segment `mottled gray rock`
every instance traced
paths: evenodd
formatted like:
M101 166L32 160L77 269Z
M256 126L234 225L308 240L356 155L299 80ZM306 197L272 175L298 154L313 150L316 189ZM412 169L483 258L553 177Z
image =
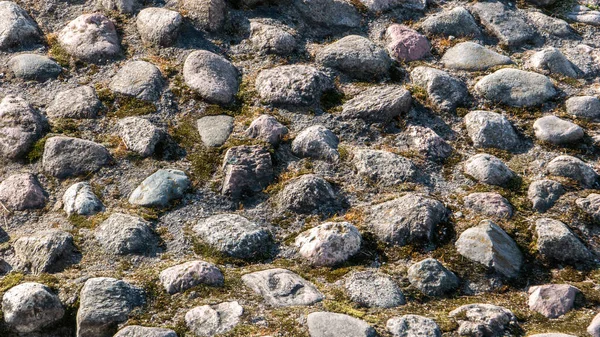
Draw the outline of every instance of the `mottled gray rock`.
M567 155L561 155L553 159L546 167L548 173L551 175L568 178L577 181L585 187L590 188L596 185L598 176L593 167L581 160L575 157Z
M477 192L470 194L463 199L464 207L481 215L502 219L508 219L512 217L513 213L513 209L510 203L503 197L500 194L492 192Z
M143 43L159 46L170 46L176 43L181 24L183 21L183 17L178 12L162 8L145 8L138 13L136 21L137 29L141 36Z
M267 149L259 145L253 146L242 145L230 148L226 153L223 162L223 170L224 176L223 185L221 190L222 194L230 196L235 200L245 195L258 193L268 186L272 182L274 178L273 166L271 156Z
M42 163L44 171L53 176L61 179L95 172L110 163L112 159L107 149L101 145L91 141L75 138L60 136L55 136L46 141L44 149Z
M392 278L385 274L373 271L362 271L353 273L345 279L344 284L346 292L352 301L363 307L392 308L400 306L406 303L404 295L396 282Z
M396 8L401 7L405 9L420 10L424 10L427 4L427 1L419 0L358 0L372 12L380 12Z
M408 276L410 283L424 294L428 296L442 296L451 292L457 288L459 284L459 281L455 274L447 269L438 261L432 258L428 258L412 265L408 270Z
M87 182L79 182L70 186L65 192L62 199L63 203L63 207L68 216L73 214L89 216L89 215L93 215L104 210L104 205L95 194L91 185Z
M558 49L553 47L549 47L538 52L532 55L529 61L531 67L542 73L549 74L562 75L568 77L575 78L579 77L579 72L576 66L570 62L564 54Z
M95 229L94 235L97 240L107 253L118 255L128 255L132 254L141 255L151 253L157 249L157 239L153 231L150 223L138 217L120 213L113 213Z
M71 254L75 249L72 235L63 231L52 229L48 230L39 231L29 236L23 236L15 241L13 247L18 261L17 268L23 271L30 272L35 275L60 271L66 266Z
M194 231L204 243L210 246L220 252L236 258L245 259L250 259L263 256L269 252L272 240L269 232L265 229L243 217L235 214L218 214L199 221L193 228Z
M163 129L157 127L148 120L140 117L127 117L118 121L119 135L126 146L128 150L132 151L143 157L151 156L154 152L157 145L164 140L166 133Z
M567 38L575 36L575 32L573 28L565 21L558 18L552 17L544 14L544 13L536 11L527 11L526 14L529 20L541 34L563 38Z
M387 76L391 65L391 61L386 51L376 45L368 39L364 37L356 35L349 35L339 40L326 46L316 53L316 62L320 63L326 67L334 68L344 73L353 78L371 81L375 79L379 79Z
M472 141L475 147L486 148L497 148L505 150L514 150L519 144L519 138L510 121L504 116L498 113L487 111L471 111L464 118L468 134Z
M594 318L590 324L587 328L587 332L593 337L599 337L600 335L600 314L599 314L594 317ZM558 336L556 337L560 337L562 336ZM564 336L567 337L569 336Z
M322 213L329 214L339 209L340 205L337 196L330 183L321 177L313 174L306 174L294 179L287 184L284 188L275 198L279 210L284 212L289 211L304 214L313 214Z
M468 229L461 234L455 245L459 253L468 259L479 263L509 278L513 278L518 276L523 260L523 256L514 240L501 228L489 220L483 220L479 225Z
M532 203L535 210L539 212L544 212L553 206L556 201L565 193L563 186L558 182L547 179L532 182L528 189L528 193L527 197Z
M366 322L348 315L329 312L313 312L307 316L307 322L309 333L311 337L327 337L334 336L357 337L373 337L377 336L376 330Z
M151 207L164 208L168 206L170 202L182 198L187 190L191 187L191 181L183 171L172 169L160 169L145 179L131 194L129 198L129 203L140 206L147 207Z
M211 286L222 286L224 283L224 277L220 270L213 264L203 261L192 261L173 266L163 270L160 274L160 281L165 289L170 294L172 294L185 291L197 285L204 284Z
M513 63L510 57L502 55L478 44L473 42L468 41L459 43L446 51L441 60L445 67L451 69L473 71L482 71L496 66L512 64Z
M354 28L359 26L361 22L361 16L352 4L344 0L295 0L293 3L295 9L307 20L319 26L327 28L339 28L341 29Z
M422 316L414 315L406 315L398 317L394 317L388 320L386 326L387 330L395 337L441 337L442 335L440 328L433 320Z
M416 177L417 173L417 169L413 163L408 159L402 156L386 151L380 150L360 149L354 152L353 162L359 174L369 179L369 180L382 186L392 186L407 182L413 181Z
M578 118L596 121L600 119L600 100L593 96L579 96L577 97L571 97L565 102L567 113Z
M434 68L421 66L414 68L410 75L412 80L415 85L422 87L426 90L428 97L437 108L444 111L451 111L464 104L468 97L468 91L466 85L461 81L453 77L446 72Z
M512 171L499 159L495 156L483 153L480 153L469 158L466 162L464 168L466 174L472 177L479 182L485 184L502 186L507 184L516 177L516 174Z
M2 300L2 308L4 319L8 327L20 333L28 333L38 331L59 321L64 315L64 309L58 296L52 293L50 289L41 283L28 282L13 287L4 293Z
M273 116L267 115L261 115L253 121L245 132L248 137L253 138L259 139L269 143L273 145L278 145L283 138L288 132L288 128L279 122Z
M23 98L11 95L6 95L0 103L0 156L12 160L17 159L25 155L30 149L34 142L40 138L45 127L45 122L42 116L27 103Z
M215 305L206 305L194 308L188 311L185 316L185 321L186 325L196 336L203 337L209 337L228 332L238 325L241 317L244 311L237 301L225 302Z
M160 71L154 64L144 61L132 61L125 64L112 79L108 87L113 91L122 94L135 97L142 100L149 101L157 101L160 97L163 85L163 79Z
M584 198L578 198L576 201L576 205L585 213L591 216L595 221L600 222L600 194L593 193Z
M27 173L11 175L0 183L0 202L10 210L22 211L30 209L40 209L44 207L48 199L44 191L36 177L33 174Z
M537 73L524 71L510 68L504 68L482 78L475 86L476 91L487 99L491 101L517 107L527 107L540 105L557 94L556 89L548 77Z
M229 61L224 57L205 50L198 50L193 52L186 58L183 69L184 82L204 99L211 103L226 105L232 103L239 87L239 74L237 68Z
M295 35L290 29L286 29L273 25L266 24L259 22L251 21L250 26L251 35L250 36L250 40L259 51L269 54L273 54L286 55L291 53L297 49L297 43Z
M559 145L564 144L573 143L581 140L584 136L584 132L581 127L571 122L559 118L555 116L545 116L536 120L533 125L536 138L541 141Z
M584 5L575 5L567 15L568 19L578 22L595 26L600 26L600 11L594 10Z
M536 42L538 35L534 28L528 24L521 12L513 6L510 7L499 1L492 1L488 2L478 2L470 7L471 12L479 19L482 25L501 41L500 42L511 48L518 48L526 44L532 44Z
M461 37L466 37L477 38L481 36L481 31L471 14L463 7L455 7L450 10L446 10L439 13L428 16L421 25L424 32L431 35L437 35Z
M415 125L411 125L406 128L406 130L396 138L397 145L407 150L415 150L431 160L437 161L441 161L452 155L453 149L446 141L430 128Z
M580 44L575 47L563 49L563 53L569 60L578 70L582 78L590 78L597 77L600 72L600 66L598 61L600 57L600 51L597 49L591 46L583 44Z
M269 104L284 106L310 106L318 104L323 93L334 89L334 85L330 78L322 72L313 67L304 65L285 65L261 71L256 79L255 85L261 100Z
M72 56L85 62L96 63L116 58L122 52L115 26L106 16L96 13L91 14L84 14L78 17L69 23L59 32L58 39L61 46Z
M360 234L357 228L348 222L327 222L301 233L296 237L295 246L298 247L300 256L314 266L334 266L344 262L354 255L360 250L362 239Z
M62 71L62 67L54 61L46 56L34 54L21 54L11 58L8 62L8 66L13 73L15 77L25 80L44 81L56 78Z
M109 11L114 11L119 13L130 14L136 10L139 5L138 0L99 0L100 5L105 9Z
M227 140L233 129L234 119L233 117L226 115L218 115L214 116L206 116L197 120L197 127L204 145L208 147L218 147L223 145Z
M0 50L6 50L12 48L20 48L27 47L33 44L41 41L41 32L36 23L29 15L26 11L14 2L10 1L0 1L0 15L3 19L0 23Z
M300 132L292 142L292 152L297 156L304 158L310 158L329 161L335 161L339 159L338 145L339 141L336 135L332 131L321 125L313 125Z
M414 193L408 193L402 197L373 206L369 211L366 220L366 225L371 228L379 239L385 242L396 245L403 246L409 243L422 242L431 243L437 230L437 225L446 220L448 215L448 211L444 205L439 201Z
M127 321L130 312L135 308L144 304L144 297L141 289L135 287L126 282L112 278L100 277L88 279L81 290L80 295L80 302L77 314L77 337L111 337L118 331L118 325Z
M175 331L169 329L139 326L135 325L130 325L118 331L113 337L178 337Z
M503 336L509 333L510 329L518 326L517 319L511 311L503 307L490 304L469 304L460 307L450 312L449 317L456 319L459 325L458 334L462 336L486 336L490 337Z
M402 87L398 86L386 85L388 86L378 86L367 89L343 104L341 117L350 119L359 118L369 122L378 122L385 123L400 115L409 111L411 107L412 99L410 92Z
M46 110L46 114L51 118L60 118L91 119L96 117L102 105L96 94L94 88L87 86L81 86L76 88L58 92Z
M546 218L539 218L535 224L535 232L537 237L536 244L537 251L543 259L549 262L564 263L575 265L593 261L593 255L572 231L563 223L557 220Z
M186 12L186 17L189 17L194 22L195 26L201 29L214 32L220 30L223 26L225 22L227 14L227 3L223 0L183 0L178 2L180 10Z
M253 291L262 296L267 304L274 307L301 306L308 306L321 301L324 297L314 285L289 270L283 269L270 269L243 275L241 279L247 287L251 288Z
M528 304L530 310L537 312L548 318L557 318L565 314L573 309L575 303L575 299L578 293L580 293L579 289L567 284L550 284L531 287L528 291L529 295Z

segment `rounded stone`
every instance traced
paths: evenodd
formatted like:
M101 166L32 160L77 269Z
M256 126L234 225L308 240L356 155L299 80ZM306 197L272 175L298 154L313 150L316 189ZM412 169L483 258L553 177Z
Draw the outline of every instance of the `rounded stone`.
M313 67L305 65L285 65L261 71L256 79L255 86L262 101L269 104L284 106L311 106L319 103L323 93L333 89L334 85L330 78L320 71Z
M584 130L579 126L571 122L559 118L555 116L546 116L538 119L534 122L533 127L535 135L538 140L554 144L564 144L573 143L581 140L584 136Z
M58 40L62 47L72 56L85 62L97 63L116 58L122 52L115 25L106 16L96 13L91 14L83 14L72 21L65 27L61 30L58 36Z
M502 186L507 184L516 177L515 173L508 168L501 160L494 156L483 153L470 157L465 164L465 173L469 175L478 181L485 184Z
M416 31L406 26L398 24L392 24L386 31L387 49L392 58L400 62L408 62L421 59L428 55L431 47L427 38Z
M441 337L442 335L440 328L433 320L422 316L414 315L406 315L399 317L394 317L388 320L386 326L387 330L395 337Z
M406 303L404 295L396 282L389 276L378 272L370 271L354 272L344 281L344 286L348 295L352 301L361 306L371 308L375 307L382 308L392 308L400 306Z
M73 214L88 216L98 213L104 210L104 206L95 194L91 185L87 182L80 182L70 186L65 192L62 199L65 211L69 216Z
M455 274L447 269L438 261L432 258L428 258L412 265L408 270L408 277L411 284L427 296L442 296L449 293L457 288L459 284L459 281Z
M89 86L81 86L76 88L63 91L56 94L53 101L50 104L46 110L46 114L51 118L95 119L102 105L102 104L98 98L94 89Z
M8 62L8 66L17 78L20 78L24 80L32 80L41 82L58 77L62 71L62 67L54 61L46 56L34 54L21 54L11 58Z
M295 241L295 245L299 248L299 254L312 265L319 266L333 266L344 262L358 252L361 246L362 238L357 228L349 223L345 222L337 223L331 222L327 222L304 232L298 235Z
M157 246L157 240L150 223L134 216L118 213L114 213L97 227L95 231L95 235L96 239L108 254L123 255L135 254L142 255L147 254L156 250Z
M504 104L515 107L528 107L540 105L556 95L557 91L548 77L537 73L524 71L510 68L504 68L484 77L476 83L475 88L482 96L491 101Z
M2 309L4 316L4 320L9 327L20 333L28 333L38 331L59 321L64 316L64 309L57 295L53 294L48 287L39 283L28 282L10 288L4 295L2 301Z
M512 125L506 117L498 113L486 111L472 111L465 116L465 122L469 136L473 142L474 147L487 148L497 148L505 150L514 150L519 144L519 138Z
M184 80L187 85L204 99L211 103L226 105L232 103L238 91L239 83L239 76L237 68L229 61L222 56L213 53L205 50L198 50L193 52L186 58L183 69Z
M166 291L170 294L181 292L183 292L197 285L204 284L211 286L222 286L224 283L224 277L220 270L214 265L210 263L202 261L192 261L167 268L160 273L159 279Z
M183 17L178 12L162 8L145 8L138 13L136 21L137 28L144 43L159 46L170 46L176 43L181 24L183 21Z
M163 79L160 70L154 65L145 61L132 61L125 64L112 79L108 87L113 91L125 95L132 96L145 101L157 101L160 97L163 85Z

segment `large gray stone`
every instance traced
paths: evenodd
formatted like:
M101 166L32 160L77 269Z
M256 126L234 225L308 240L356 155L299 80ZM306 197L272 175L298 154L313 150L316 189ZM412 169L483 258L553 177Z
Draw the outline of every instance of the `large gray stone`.
M47 140L45 144L42 161L42 165L45 172L53 176L61 179L95 172L99 170L110 163L112 159L109 152L104 146L91 141L75 138L60 136L55 136Z
M392 278L385 274L372 271L363 271L353 273L345 279L344 284L346 292L352 301L360 306L371 308L392 308L400 306L406 303L404 295L398 284Z
M312 106L318 104L324 92L334 89L334 85L330 78L322 72L313 67L305 65L285 65L261 71L256 79L255 85L261 100L269 104L285 106Z
M472 177L479 182L485 184L503 186L507 184L516 177L516 174L512 171L499 159L495 156L483 153L480 153L469 158L466 162L464 168L466 174Z
M439 109L443 111L451 111L464 104L468 97L468 91L466 85L461 81L453 77L444 71L429 67L420 66L413 69L410 75L414 84L423 88L427 91L428 99Z
M552 37L569 38L574 36L575 32L573 28L565 21L561 19L547 15L540 11L527 11L526 15L534 27L542 34L546 36Z
M307 306L321 301L324 297L314 285L291 271L284 269L270 269L242 275L242 280L244 284L263 297L267 304L274 307L303 306Z
M398 86L387 85L385 86L376 86L365 90L353 98L343 104L341 117L349 119L359 118L369 122L373 122L386 123L398 116L409 111L411 107L412 99L410 92L402 87Z
M597 97L591 96L580 96L576 97L571 97L565 102L567 113L578 118L596 121L600 119L600 101Z
M597 183L598 176L593 167L581 160L575 157L567 155L561 155L553 159L546 167L548 173L551 175L568 178L573 180L581 184L586 188L590 188L596 185Z
M206 116L197 120L197 127L203 143L206 147L218 147L223 145L227 140L233 130L234 118L227 115L217 115L213 116Z
M311 22L317 26L328 28L338 28L342 29L355 28L359 26L361 22L361 16L355 7L349 2L342 0L295 0L293 3L295 8L307 21Z
M482 71L494 67L502 65L507 65L512 63L510 57L502 55L478 44L474 42L467 41L459 43L446 51L441 60L445 67L448 68L457 70L478 71Z
M46 204L48 198L36 177L33 174L26 173L11 175L0 183L0 202L10 210L22 211L30 209L42 209Z
M585 213L592 217L594 221L599 222L600 224L600 194L593 193L584 198L578 198L576 201L576 205Z
M298 44L296 40L295 33L287 26L280 27L276 25L272 25L255 21L251 21L250 26L251 35L250 36L250 40L256 49L263 53L270 54L288 55L289 54L296 50Z
M587 332L593 337L600 337L600 314L596 315L590 324L587 328Z
M487 2L478 2L470 7L471 12L477 17L483 26L499 39L501 43L513 49L521 47L526 44L534 44L538 38L538 35L534 28L527 23L523 14L514 6L510 7L499 1L491 1Z
M11 95L6 95L0 103L0 157L12 160L18 159L26 154L30 149L34 142L40 138L45 127L45 122L42 116L27 103L23 98Z
M16 77L25 80L31 80L43 82L47 80L56 78L62 71L62 67L54 61L46 56L34 54L21 54L11 58L8 62L8 66Z
M275 197L275 201L280 211L286 212L289 211L302 214L314 214L319 213L330 214L339 209L340 205L337 196L330 183L321 177L313 174L306 174L294 179L288 183L280 193Z
M455 245L459 253L468 259L481 264L509 278L513 278L518 276L523 260L523 256L514 240L501 228L489 220L484 220L477 226L468 229L462 233L456 242Z
M364 149L360 149L354 152L353 162L359 174L367 178L372 182L384 186L392 186L407 182L413 181L417 174L417 168L410 160L406 158L388 151Z
M187 327L193 332L195 336L204 337L209 337L228 332L238 325L241 317L244 311L237 301L225 302L214 305L207 305L196 307L188 311L185 316L185 322Z
M28 282L13 287L4 293L2 300L2 308L4 319L8 327L21 334L29 333L40 330L57 322L64 316L65 311L58 296L52 293L50 289L41 283Z
M373 337L377 336L376 330L366 322L348 315L328 312L313 312L307 316L307 322L309 333L311 337L329 337L334 336L357 337Z
M559 118L555 116L546 116L538 119L534 122L533 127L536 138L541 141L559 145L564 144L573 143L581 140L584 136L584 130L576 124Z
M490 304L469 304L460 307L450 312L449 316L457 320L459 325L458 334L462 336L477 336L496 337L505 336L510 333L510 329L518 327L517 319L511 311L503 307Z
M183 0L178 2L180 10L186 13L186 17L189 17L198 28L209 31L217 31L221 29L225 22L227 14L227 5L225 0Z
M224 176L223 185L221 190L222 194L230 196L234 199L238 199L243 196L258 193L268 186L274 178L273 166L271 156L268 150L259 145L255 146L242 145L230 148L226 153L223 162L223 170Z
M443 296L455 290L459 286L459 281L455 274L447 269L438 261L432 258L428 258L412 265L408 270L408 277L411 285L420 290L424 294L428 296Z
M405 150L411 151L417 151L424 156L433 161L442 161L450 156L454 149L440 136L433 130L427 127L415 125L409 125L396 139L396 145Z
M117 255L125 255L136 254L141 255L151 253L155 251L157 247L157 238L152 229L151 224L140 218L122 213L113 213L95 229L95 236L97 240L107 253Z
M558 49L553 47L549 47L538 52L531 56L529 61L531 66L542 73L560 75L573 78L579 77L579 71L576 66L572 64L562 52Z
M66 190L62 198L63 204L63 208L67 214L69 216L73 214L88 216L93 215L104 210L104 205L95 194L91 185L87 182L81 182L72 185Z
M147 157L153 155L158 144L165 139L166 133L164 130L156 126L147 119L139 117L127 117L118 121L119 135L126 146L128 150L132 151L143 157Z
M224 277L220 270L213 264L203 261L192 261L173 266L163 270L160 274L160 281L165 289L170 294L172 294L185 291L197 285L204 284L211 286L222 286L224 283Z
M118 331L113 337L178 337L176 332L172 330L163 328L146 327L134 325L130 325Z
M442 335L440 328L433 320L422 316L414 315L406 315L398 317L394 317L388 320L386 324L387 330L395 337L441 337Z
M259 139L266 142L270 143L272 145L278 145L288 132L288 128L279 122L273 116L267 115L261 115L253 121L245 132L248 137L253 138Z
M188 55L184 63L183 72L184 80L187 85L204 99L211 103L226 105L232 103L238 91L239 85L239 74L237 68L229 61L224 57L205 50L197 50Z
M142 100L149 101L157 101L160 97L163 85L163 79L160 71L154 64L144 61L132 61L125 64L112 79L108 87L113 91L122 94L135 97Z
M372 12L376 12L377 13L382 12L400 7L404 9L417 10L424 10L428 2L421 0L359 0L366 8Z
M83 14L67 24L58 34L58 40L61 46L72 56L85 62L98 63L113 59L120 55L122 51L116 29L115 25L106 16L96 13L91 14Z
M346 261L360 250L362 239L360 234L357 228L348 222L327 222L301 233L296 237L295 244L298 247L300 256L314 266L334 266Z
M556 95L557 91L548 77L537 73L524 71L510 68L504 68L482 78L475 86L476 91L487 99L494 102L516 107L528 107L540 105Z
M332 131L321 125L315 125L305 129L298 134L292 143L292 152L296 155L303 158L310 158L329 161L335 161L339 159L338 145L339 141L336 135Z
M105 9L109 11L114 11L120 13L126 14L130 14L134 12L138 8L140 4L138 0L99 0L100 5Z
M588 249L570 229L563 223L557 220L546 218L542 218L537 220L535 224L536 240L536 245L537 251L543 259L549 262L570 264L574 266L593 261L593 255Z
M564 187L560 183L553 180L544 179L542 180L538 180L531 183L528 189L528 198L532 203L535 210L539 212L544 212L553 206L556 201L565 193Z
M575 5L567 15L568 19L578 22L595 26L600 26L600 11L592 9L584 5Z
M36 23L27 12L13 1L0 1L0 17L4 18L0 22L0 50L6 50L11 48L15 48L19 49L40 42L42 34Z
M497 148L505 150L514 150L519 144L519 138L510 121L504 116L498 113L486 111L471 111L464 118L468 134L472 141L475 147L486 148Z
M177 40L178 34L184 18L178 12L162 8L145 8L138 13L136 21L137 30L139 32L144 43L156 46L172 46Z
M50 229L37 232L29 236L22 236L14 242L13 247L18 260L17 269L37 275L44 273L51 273L60 271L68 265L75 248L72 235L66 232L54 229Z
M131 194L129 198L129 203L140 206L149 207L165 208L173 201L182 198L191 185L191 181L183 171L171 169L160 169L144 180Z
M421 27L427 34L434 35L477 38L481 36L481 31L471 14L464 7L455 7L450 10L445 10L435 14L427 16L421 25Z
M91 119L96 117L102 105L96 94L94 88L87 86L81 86L76 88L63 91L56 94L53 101L50 104L46 110L46 114L51 118Z
M506 198L502 197L500 194L493 192L476 192L468 195L463 198L464 207L479 214L487 217L491 217L499 219L510 219L513 214L513 208Z
M580 292L580 290L568 284L550 284L532 287L528 290L529 296L528 303L530 310L537 312L548 318L557 318L572 310L574 307L576 297Z

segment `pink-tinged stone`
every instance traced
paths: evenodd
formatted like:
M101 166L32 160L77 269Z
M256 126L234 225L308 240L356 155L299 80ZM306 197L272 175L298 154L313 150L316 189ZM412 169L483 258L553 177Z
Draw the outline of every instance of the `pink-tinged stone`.
M573 308L576 296L580 291L576 288L570 285L564 284L550 284L548 285L536 286L529 288L529 308L534 311L538 312L548 318L557 318L568 312Z
M596 315L587 329L588 334L589 334L594 337L600 337L600 314Z
M182 292L199 284L205 284L211 286L222 286L224 282L224 277L220 270L214 265L210 263L202 261L192 261L164 269L160 275L160 280L168 293L173 294L178 292Z
M429 42L426 37L414 30L409 28L406 26L398 24L389 26L386 32L386 37L388 42L387 49L392 58L398 61L412 61L420 59L429 54L431 48Z
M28 209L36 209L43 208L46 203L47 199L42 188L34 175L28 173L12 175L0 183L0 202L10 210L15 210L20 211Z

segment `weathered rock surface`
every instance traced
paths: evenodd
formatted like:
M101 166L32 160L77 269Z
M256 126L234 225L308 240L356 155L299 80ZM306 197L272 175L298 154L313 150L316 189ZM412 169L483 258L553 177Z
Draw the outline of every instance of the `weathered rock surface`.
M48 139L45 144L42 160L42 164L45 172L60 179L96 172L110 163L112 159L110 154L104 146L91 141L76 138L60 136L56 136Z
M481 33L481 30L468 10L463 7L458 6L450 10L443 11L437 14L427 17L420 26L427 34L460 37L480 37Z
M468 95L468 91L466 85L461 81L453 77L446 72L433 68L420 66L414 69L411 73L411 78L414 84L423 87L427 91L428 97L438 109L445 111L451 111L466 102Z
M392 58L399 62L408 62L421 59L428 55L431 47L427 38L416 31L406 26L398 24L392 24L386 31L387 48L388 52Z
M320 213L329 214L339 209L340 203L336 194L331 184L321 177L313 174L307 174L290 181L276 197L275 201L280 210L290 211L302 214L313 214Z
M222 56L203 50L198 50L189 54L185 61L183 69L183 74L185 82L188 86L204 99L211 103L226 105L232 103L239 87L239 74L237 68L229 61Z
M474 42L461 42L446 51L441 60L445 67L458 70L477 71L482 71L496 66L512 64L511 58L488 49Z
M113 59L120 55L122 51L115 25L106 16L96 13L91 14L84 14L78 17L69 23L60 32L58 36L58 40L61 46L72 56L85 62L98 63Z
M41 32L37 24L26 11L14 2L10 1L0 1L0 15L3 19L0 25L0 50L5 50L13 48L18 49L31 46L33 44L41 42Z
M541 257L548 262L565 263L573 265L578 265L584 263L591 262L593 258L592 254L588 249L570 229L563 223L557 220L546 218L539 218L535 224L535 231L537 236L536 245L537 250Z
M346 222L336 223L332 222L328 222L299 234L295 241L295 245L299 248L299 254L312 265L319 266L332 266L344 262L358 252L361 246L362 238L357 228L351 224Z
M269 115L261 115L252 122L246 131L246 135L252 138L260 139L273 145L278 145L288 132L288 128L282 124L275 118Z
M359 174L365 177L374 183L384 186L392 186L407 182L413 181L417 174L417 169L413 163L408 159L390 152L379 150L360 149L354 152L353 162Z
M223 171L225 175L221 192L222 194L230 196L234 199L238 199L247 194L251 195L260 192L270 184L274 178L271 155L266 149L261 146L243 146L231 147L226 153L223 162Z
M548 77L537 73L508 68L504 68L484 77L476 84L475 88L482 96L491 101L517 107L527 107L540 105L556 95L557 91Z
M502 161L495 156L482 153L484 154L478 154L472 157L467 160L464 167L465 173L472 177L479 182L486 184L502 186L507 184L516 176L514 172L509 169Z
M244 284L263 297L267 304L274 307L301 306L308 306L323 300L323 296L314 285L289 270L283 269L270 269L243 275L242 280Z
M404 113L408 112L411 106L412 100L410 92L399 86L382 86L365 90L350 100L344 103L342 109L342 117L349 119L359 118L369 122L376 122L385 123Z
M411 336L434 337L441 337L442 335L440 328L434 320L422 316L414 315L405 315L398 317L394 317L388 320L386 326L388 331L395 337L407 337Z
M428 258L412 265L408 270L408 277L411 284L427 296L442 296L449 293L457 288L459 284L459 281L455 274L447 269L438 261L432 258Z
M573 309L576 296L580 291L576 288L570 285L564 284L550 284L548 285L534 286L529 289L529 298L528 303L530 310L538 312L548 318L558 318Z
M570 115L580 118L594 121L600 119L600 100L593 96L578 96L569 98L565 103L567 112Z
M4 293L2 300L2 309L4 316L4 320L9 327L19 333L28 333L38 331L59 321L63 316L65 311L57 295L53 294L49 288L42 284L38 283L28 282L13 287Z
M500 42L511 48L515 49L521 47L526 44L534 44L538 37L537 33L533 27L528 24L521 12L512 6L508 6L501 2L497 1L491 1L489 2L480 2L476 3L470 7L471 12L478 18L482 25L501 41Z
M112 79L109 88L113 91L121 94L135 97L142 100L151 101L158 100L161 94L163 83L163 79L160 71L154 64L144 61L135 61L125 64Z
M352 301L361 306L365 307L392 308L397 307L406 303L404 295L396 282L390 277L382 273L371 271L366 271L362 272L356 272L347 277L344 283L345 290Z
M165 132L162 128L157 127L148 120L140 117L127 117L118 121L119 133L128 150L132 151L143 157L151 156L154 153L157 146L165 137Z
M71 185L65 192L62 199L64 205L63 207L68 216L73 214L89 216L89 215L93 215L104 210L104 205L95 194L91 185L87 182L82 182Z
M214 305L206 305L194 308L187 312L185 316L185 322L188 328L197 336L216 336L214 335L225 333L231 330L240 322L240 318L244 311L237 301L227 302Z
M545 116L536 120L533 125L535 135L538 140L554 144L565 144L580 141L584 136L584 132L581 127L573 123L554 116Z
M334 161L339 158L338 145L339 141L336 135L332 131L321 125L314 125L304 130L298 134L292 143L292 151L296 156L330 161Z
M556 156L546 167L549 174L555 176L569 178L588 188L595 186L597 183L598 175L592 167L578 158L567 155Z
M66 232L54 229L51 229L38 232L29 236L23 236L16 240L13 246L15 254L18 259L18 269L37 275L44 273L50 273L59 271L68 265L75 248L72 235Z
M213 116L206 116L197 120L197 127L204 145L208 147L218 147L223 145L229 137L233 129L234 118L227 115L217 115Z
M137 28L144 43L160 46L168 46L172 45L176 42L181 25L183 21L183 17L177 12L162 8L146 8L138 13L136 21Z
M34 175L27 173L11 175L0 183L0 202L10 210L22 211L30 209L39 209L45 207L48 198L42 187L37 179Z
M224 282L224 277L220 270L213 264L203 261L191 261L171 267L170 267L162 271L159 277L162 284L166 291L171 294L182 292L197 285L204 284L211 286L222 286Z
M217 31L223 27L227 16L227 3L223 0L184 0L179 2L180 10L184 10L186 13L186 17L190 18L198 28L209 31Z
M45 122L42 116L22 98L17 96L6 95L0 103L0 157L13 160L23 157L30 149L34 142L41 137L45 127Z
M96 94L94 88L87 86L80 86L73 89L70 89L57 93L54 99L46 110L46 114L51 118L62 118L85 119L92 119L96 117L102 105Z
M498 306L490 304L468 304L460 307L450 312L449 316L456 319L459 323L458 334L464 336L501 336L509 332L510 328L517 327L517 320L514 314L508 309Z
M377 336L375 329L363 321L348 315L328 312L315 312L308 315L307 320L308 329L311 337L325 337L335 335L340 335L350 337L373 337Z
M177 337L176 332L170 329L160 328L144 327L142 326L130 325L118 331L113 337Z
M266 103L283 106L310 106L318 104L323 93L333 89L333 81L322 72L313 67L304 65L287 65L261 71L257 77L255 84L260 98Z
M109 218L102 222L95 232L96 239L107 253L117 255L142 254L149 254L157 249L157 239L152 229L151 224L140 218L133 216L120 213L112 213Z
M147 207L152 207L163 208L168 206L170 202L182 198L191 185L191 181L183 171L171 169L162 169L157 171L143 181L131 194L129 198L129 203L140 206Z
M527 196L532 203L535 210L539 212L544 212L553 206L556 201L565 193L563 186L558 182L547 179L532 182L529 187Z
M513 209L508 200L497 193L491 192L476 192L468 195L463 199L464 205L467 208L483 216L501 219L508 219L512 217L513 213Z
M497 148L505 150L514 150L519 144L519 138L512 125L506 117L498 113L486 111L472 111L465 116L465 122L469 136L473 142L474 147L489 148Z
M8 66L16 77L25 80L44 81L58 77L62 71L62 67L57 63L51 59L45 56L34 54L21 54L11 58L8 62Z

